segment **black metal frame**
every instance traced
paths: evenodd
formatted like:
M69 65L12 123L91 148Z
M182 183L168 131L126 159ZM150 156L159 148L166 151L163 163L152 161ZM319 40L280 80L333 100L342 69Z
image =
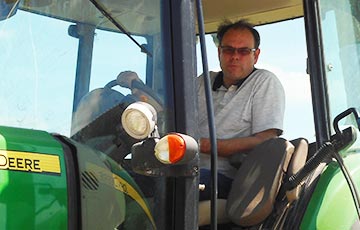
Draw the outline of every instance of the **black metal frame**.
M163 7L162 24L165 55L164 62L165 71L166 81L166 91L168 96L165 102L167 108L170 115L168 119L174 119L174 126L172 131L186 134L198 138L197 127L196 99L197 97L195 84L196 70L196 51L195 47L196 41L195 32L194 5L192 0L166 0L161 2ZM164 212L164 219L161 224L168 230L198 229L198 168L198 159L195 160L180 168L174 167L174 171L179 169L180 175L171 177L163 178L164 184L162 191L166 197L166 206ZM173 92L173 99L171 96Z
M304 8L304 16L307 45L308 59L308 72L310 75L312 98L315 126L317 145L318 147L330 139L331 131L331 122L329 114L329 106L328 102L325 70L321 29L320 21L319 2L318 0L303 0Z

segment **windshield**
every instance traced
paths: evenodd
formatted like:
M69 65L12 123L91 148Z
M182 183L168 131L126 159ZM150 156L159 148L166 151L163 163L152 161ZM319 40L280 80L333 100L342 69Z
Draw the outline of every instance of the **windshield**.
M35 1L20 2L19 8L11 18L0 21L0 60L2 96L0 98L2 109L0 113L0 125L44 130L70 136L81 127L75 127L76 130L71 131L72 123L81 124L80 120L74 121L73 114L77 109L81 99L89 92L102 87L116 78L120 72L129 70L136 72L138 76L144 83L160 92L162 88L161 81L153 79L152 76L162 77L161 71L156 67L161 60L159 47L160 47L159 1L115 1L107 1L102 5L116 22L132 36L131 38L124 34L88 1L54 1L49 5L39 7ZM125 96L131 93L131 89L114 85L112 88ZM151 54L142 53L138 45L145 47ZM6 14L1 18L7 18ZM154 86L155 82L160 85Z

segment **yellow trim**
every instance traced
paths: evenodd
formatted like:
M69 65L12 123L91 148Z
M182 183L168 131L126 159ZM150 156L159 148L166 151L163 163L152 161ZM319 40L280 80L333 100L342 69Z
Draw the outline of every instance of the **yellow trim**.
M103 168L91 163L87 163L89 169L92 171L97 174L100 179L100 183L101 182L108 185L108 186L112 186L117 190L122 192L128 195L137 202L146 214L150 220L153 226L155 227L155 223L151 213L146 202L133 186L130 184L125 180L119 176ZM110 176L112 180L109 178Z
M26 152L11 151L5 150L0 150L0 170L8 170L25 171L29 172L50 173L61 173L60 162L59 156L55 155Z

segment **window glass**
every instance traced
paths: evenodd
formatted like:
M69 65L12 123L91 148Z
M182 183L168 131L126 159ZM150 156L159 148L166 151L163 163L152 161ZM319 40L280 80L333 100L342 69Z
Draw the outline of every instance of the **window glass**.
M38 14L27 11L25 3L9 18L0 20L0 53L1 85L0 101L2 108L0 115L0 125L44 130L68 136L72 135L71 127L73 123L73 110L75 111L80 100L89 92L103 87L110 82L116 79L119 74L124 71L134 71L143 83L154 89L159 98L164 98L163 81L162 55L160 34L159 1L134 1L130 3L123 1L121 8L125 11L117 19L125 31L130 28L127 32L132 38L121 32L90 4L68 6L60 3L52 8L44 7ZM76 21L93 20L80 15L73 7L81 8L83 15L92 14L100 19L93 27L81 22L76 25ZM129 88L115 85L111 88L125 96L132 94ZM108 10L115 7L110 2L104 5ZM94 31L87 34L81 31L86 29ZM70 32L70 28L78 28L78 31ZM59 20L63 17L69 17L68 20ZM80 95L78 99L74 99L76 95ZM147 11L136 10L145 8ZM139 46L146 47L143 51ZM82 76L77 79L77 74ZM156 15L151 17L145 15ZM81 37L82 33L87 35Z
M72 105L74 85L74 78L76 70L77 44L77 40L71 37L67 33L68 27L71 23L55 19L18 10L14 16L6 20L0 21L0 62L1 78L0 85L1 89L0 98L0 103L2 108L0 112L0 123L1 125L45 130L69 135L71 120Z
M126 218L125 224L102 229L150 229L148 225L161 219L155 207L159 207L165 198L164 194L156 193L156 179L134 173L128 158L133 144L139 141L126 134L121 124L121 114L129 104L141 100L153 105L158 113L159 130L162 135L167 132L170 110L163 107L165 98L171 101L171 95L166 95L165 85L170 86L171 77L164 73L164 44L160 19L162 14L160 0L141 0L97 1L104 11L99 10L89 1L51 1L51 5L42 5L49 1L21 1L13 14L7 14L2 7L10 1L0 1L0 102L1 106L0 117L0 126L6 126L42 130L63 135L73 140L78 152L74 151L79 158L79 170L93 160L86 152L84 145L90 148L100 156L95 161L104 167L105 171L121 168L120 172L114 170L107 181L110 193L115 194L122 193L126 198L126 205L121 203L119 209ZM118 79L119 74L130 70L139 86L135 89L133 81L128 81L129 74ZM82 215L87 216L87 210L82 210ZM98 191L96 197L105 195ZM109 164L111 157L116 163ZM84 189L80 183L75 185ZM89 224L91 220L84 218ZM88 204L82 204L83 209Z
M321 1L321 23L325 61L325 65L327 85L331 118L333 119L340 113L351 107L360 110L360 88L358 87L360 83L359 72L360 74L360 61L359 57L360 51L360 18L359 5L358 1L354 0L339 1L333 0ZM343 119L340 123L341 126L355 125L350 115L348 119Z

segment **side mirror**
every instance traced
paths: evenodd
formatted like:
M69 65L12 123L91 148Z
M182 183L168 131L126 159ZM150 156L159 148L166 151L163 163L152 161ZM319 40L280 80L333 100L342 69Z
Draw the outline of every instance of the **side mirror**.
M360 119L357 110L354 108L349 108L335 117L333 121L333 127L335 131L335 134L331 137L331 141L337 151L339 151L346 148L350 146L356 141L357 137L355 128L359 129L360 131ZM339 122L345 118L349 118L350 114L351 116L352 114L355 121L355 126L357 127L351 126L350 126L344 129L345 130L340 130L339 123Z
M18 3L21 1L13 0L0 0L0 21L5 20L11 17L16 14L18 6Z
M356 128L360 130L360 119L358 113L356 109L352 107L346 110L335 117L333 122L333 126L336 133L341 133L340 129L339 128L339 121L348 116L352 114L354 117L356 125Z

